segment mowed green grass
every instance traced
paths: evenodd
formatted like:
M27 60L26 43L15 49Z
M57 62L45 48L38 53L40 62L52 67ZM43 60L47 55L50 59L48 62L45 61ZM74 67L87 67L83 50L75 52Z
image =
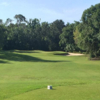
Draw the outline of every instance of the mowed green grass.
M88 60L88 57L84 56L66 56L60 54L65 54L65 52L58 51L52 52L38 51L40 50L30 51L22 51L17 50L13 51L0 51L0 100L100 100L100 61L92 61ZM53 86L53 90L47 90L47 85L51 85Z

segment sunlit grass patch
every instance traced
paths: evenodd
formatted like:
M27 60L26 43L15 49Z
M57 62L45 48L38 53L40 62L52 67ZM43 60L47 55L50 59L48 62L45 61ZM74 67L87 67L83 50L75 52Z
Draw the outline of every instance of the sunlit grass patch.
M16 50L14 51L1 51L0 54L0 100L28 100L26 99L33 100L68 100L95 100L93 99L98 100L100 99L99 93L100 94L100 67L100 61L91 61L85 56L71 56L73 57L67 56L63 56L64 52L65 54L67 52L57 51L52 51L52 52L36 50L26 51L21 50ZM51 85L53 86L53 90L48 91L47 89L47 85Z

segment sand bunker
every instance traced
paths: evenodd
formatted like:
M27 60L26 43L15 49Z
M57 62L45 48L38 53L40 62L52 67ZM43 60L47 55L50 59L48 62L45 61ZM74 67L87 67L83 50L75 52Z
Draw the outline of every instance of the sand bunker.
M73 53L68 53L67 57L68 56L81 56L85 54Z

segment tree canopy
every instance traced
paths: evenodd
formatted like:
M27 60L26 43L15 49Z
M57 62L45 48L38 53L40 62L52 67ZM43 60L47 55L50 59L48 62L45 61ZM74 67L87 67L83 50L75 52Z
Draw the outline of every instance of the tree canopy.
M89 52L91 58L92 57L99 57L100 55L100 4L96 4L98 5L92 6L84 11L81 19L82 22L77 26L75 31L74 34L75 38L74 38L79 47L87 51L88 54Z
M36 49L43 50L62 50L70 52L86 50L85 51L90 54L90 57L94 57L98 58L100 55L100 3L99 3L85 10L82 15L81 20L80 22L76 21L73 23L68 23L65 25L63 20L56 20L51 23L46 22L42 22L38 19L36 18L27 20L25 16L21 14L16 14L14 17L15 20L16 18L16 23L13 23L13 20L9 18L4 22L2 21L4 20L0 19L0 48L4 50L18 49L21 50L38 50Z

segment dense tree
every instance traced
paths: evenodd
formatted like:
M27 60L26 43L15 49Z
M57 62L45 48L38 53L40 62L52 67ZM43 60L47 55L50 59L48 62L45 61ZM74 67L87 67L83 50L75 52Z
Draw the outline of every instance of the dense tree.
M81 47L81 48L86 50L88 54L89 52L91 58L92 57L96 57L96 58L100 56L100 4L96 4L98 5L92 6L88 9L84 11L82 17L80 25L77 26L75 32L74 31L75 39L75 40L79 47Z
M4 25L0 25L0 48L1 50L4 45L4 41L5 43L7 33L7 29Z
M22 22L26 22L26 20L25 16L21 15L23 14L17 14L19 15L15 15L14 17L17 21L17 24L20 24Z
M8 25L12 23L12 19L8 18L5 23L5 25Z
M2 48L6 50L13 49L18 49L23 50L21 49L28 50L37 50L35 49L44 50L60 50L73 51L77 51L81 50L79 49L80 48L87 51L87 53L90 53L91 57L99 57L100 55L100 15L100 4L96 4L98 5L92 6L88 9L84 11L80 22L75 21L73 24L67 23L65 26L64 23L62 20L56 20L53 22L52 23L44 22L41 23L39 19L35 18L35 19L26 20L25 16L24 16L20 14L15 15L14 18L16 19L16 23L12 23L12 19L8 18L4 23L1 18L0 21L0 48ZM79 47L78 49L77 46Z
M62 50L68 51L72 51L70 52L75 51L76 47L74 40L73 36L74 38L73 34L74 28L74 24L67 23L66 27L64 27L61 35L60 36L60 40L59 45L61 46Z
M63 21L61 20L55 20L54 22L50 24L50 29L49 42L49 50L60 50L59 41L60 40L59 36L62 32L63 27L65 26Z
M50 26L48 22L42 22L41 25L41 37L42 41L41 46L42 50L49 50L49 43L50 39L49 41L50 37L49 39L50 33Z
M3 23L3 20L1 18L0 20L0 25L4 24Z

